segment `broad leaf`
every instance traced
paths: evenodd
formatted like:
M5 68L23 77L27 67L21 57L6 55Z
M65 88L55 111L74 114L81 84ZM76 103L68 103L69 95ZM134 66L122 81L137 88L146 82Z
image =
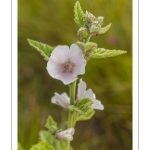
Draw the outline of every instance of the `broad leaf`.
M27 39L30 45L31 46L37 50L43 57L44 55L44 59L48 61L51 54L54 49L55 48L48 45L34 40L28 39Z
M51 116L49 116L46 122L46 123L45 127L49 129L49 130L52 134L56 134L55 133L57 130L57 124L53 119Z
M111 26L111 22L110 24L102 28L100 28L100 29L98 33L98 34L102 34L108 31Z
M79 27L80 27L84 26L86 21L85 14L84 14L82 9L81 8L79 1L78 0L75 4L74 9L74 20L77 24Z
M31 150L55 150L52 146L45 142L41 141L39 143L33 146L31 146L33 147L29 149Z
M103 48L99 48L95 50L94 50L91 56L91 58L101 58L112 57L123 54L128 53L126 51L122 50L110 50Z

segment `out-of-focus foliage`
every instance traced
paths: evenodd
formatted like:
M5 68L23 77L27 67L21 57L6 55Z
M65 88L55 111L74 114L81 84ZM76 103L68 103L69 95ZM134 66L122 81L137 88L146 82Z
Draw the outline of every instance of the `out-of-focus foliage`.
M91 88L96 95L97 99L100 99L105 108L103 111L96 111L94 117L90 120L78 122L76 126L76 130L72 144L75 150L91 149L92 150L131 150L132 148L132 0L99 0L91 1L79 0L84 13L87 10L96 16L104 16L104 26L111 22L112 24L110 29L105 33L91 38L91 42L96 42L99 47L103 47L107 49L118 49L127 50L126 54L114 57L101 59L93 59L89 61L86 67L86 75L79 76L87 83L88 88ZM24 149L27 150L37 143L39 141L38 137L40 129L45 129L44 125L48 116L51 115L58 123L62 121L65 122L67 112L58 106L50 103L51 98L56 91L59 93L68 92L68 87L61 82L50 77L47 72L46 67L47 63L37 51L28 44L27 38L39 41L52 46L63 45L70 45L78 40L77 37L77 33L78 27L74 21L74 14L73 10L76 0L32 0L28 1L24 0L19 0L18 3L18 140ZM64 128L65 124L61 124L60 128Z

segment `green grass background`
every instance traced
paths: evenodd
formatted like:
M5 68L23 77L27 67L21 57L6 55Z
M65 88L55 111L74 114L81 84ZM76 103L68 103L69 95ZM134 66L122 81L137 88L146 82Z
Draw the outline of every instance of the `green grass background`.
M97 99L100 99L105 108L103 111L97 111L91 120L77 123L76 130L72 144L75 150L132 150L132 0L95 0L91 1L87 0L80 0L81 7L84 11L88 10L96 16L104 16L104 26L112 22L112 25L107 33L97 36L91 38L91 41L98 43L99 47L102 47L110 49L119 49L126 50L127 54L109 58L90 60L86 67L86 74L80 77L87 83L88 88L92 89L96 95ZM24 149L27 150L34 144L38 143L38 134L40 129L45 129L44 125L49 114L59 122L67 119L62 115L68 113L58 106L50 103L50 100L56 91L59 93L68 92L68 86L63 85L62 82L54 79L49 76L46 67L47 63L40 54L27 43L27 38L43 42L52 46L63 45L70 45L78 40L77 34L78 27L74 21L74 15L73 8L76 0L18 0L18 140Z

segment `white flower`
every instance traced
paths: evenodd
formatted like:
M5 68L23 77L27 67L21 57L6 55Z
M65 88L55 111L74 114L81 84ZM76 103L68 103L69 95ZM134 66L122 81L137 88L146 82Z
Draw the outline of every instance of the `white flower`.
M77 99L80 100L84 98L88 98L92 100L93 102L93 104L91 106L92 109L96 109L103 110L104 108L104 107L98 99L97 101L95 95L91 89L86 90L87 86L85 82L80 79L80 81L78 85Z
M78 84L77 99L80 100L85 99L83 98L88 98L92 100L93 101L93 105L92 103L91 107L93 109L103 110L104 108L104 107L99 100L97 100L95 95L91 89L86 90L87 86L85 82L80 79L80 82ZM61 94L55 93L55 96L52 97L51 102L60 106L64 108L68 108L68 107L70 104L70 99L68 95L66 94L68 93L63 93Z
M61 94L55 93L55 96L52 97L51 102L60 106L64 108L67 108L70 103L70 99L68 95L66 94L68 93L63 93Z
M62 81L65 84L69 84L77 79L77 75L82 74L86 73L85 72L86 61L83 56L82 50L76 44L72 44L70 48L70 50L68 46L57 46L53 51L51 54L51 55L47 64L47 70L50 76L52 76L52 77Z
M73 135L75 131L75 129L73 128L68 128L68 129L63 131L57 132L56 131L55 137L56 135L56 139L60 140L71 141L73 140Z

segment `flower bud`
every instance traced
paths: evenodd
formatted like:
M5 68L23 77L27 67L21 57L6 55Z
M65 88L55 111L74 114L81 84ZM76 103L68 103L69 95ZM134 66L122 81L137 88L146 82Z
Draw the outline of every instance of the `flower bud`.
M98 16L97 19L99 22L101 26L102 26L104 19L104 17L102 16Z
M82 27L80 28L79 29L77 35L81 38L83 39L87 37L89 33L90 32L86 29L88 28Z
M98 23L96 23L92 24L92 26L90 28L90 32L95 34L99 34L98 33L101 27Z
M56 133L55 135L56 139L61 140L59 141L63 140L68 141L72 141L73 139L73 135L75 131L75 129L73 128L69 128L69 129L62 131Z
M87 11L86 11L85 15L87 23L91 23L92 22L95 20L95 16L94 15Z

